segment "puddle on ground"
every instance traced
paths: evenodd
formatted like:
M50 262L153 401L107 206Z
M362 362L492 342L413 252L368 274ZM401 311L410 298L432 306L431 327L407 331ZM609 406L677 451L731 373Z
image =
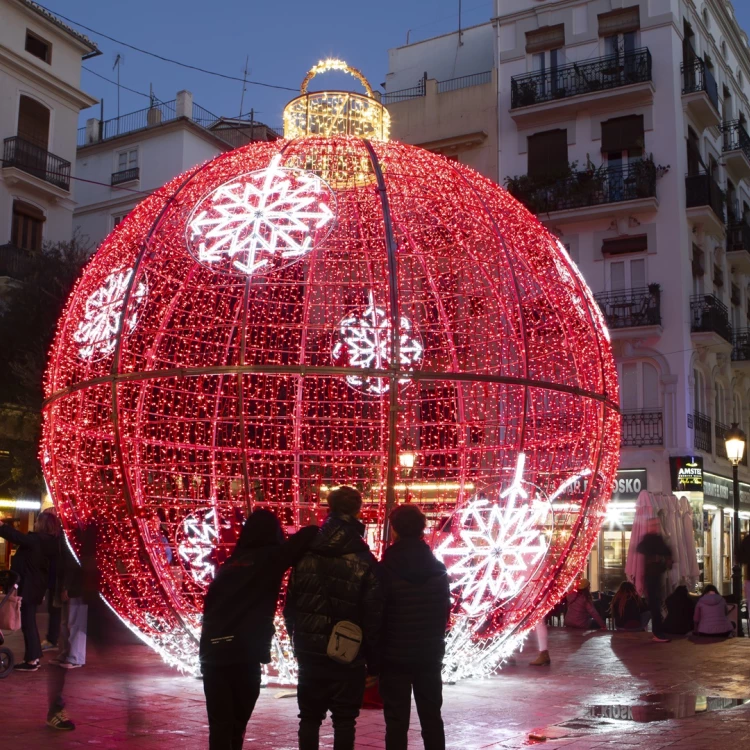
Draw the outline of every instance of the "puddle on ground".
M571 728L581 728L583 723L595 726L600 722L615 721L624 721L638 723L647 723L672 719L681 719L688 718L711 711L727 709L750 703L750 698L727 698L706 696L687 693L651 693L639 696L637 705L629 704L590 705L581 719L568 722L562 725Z

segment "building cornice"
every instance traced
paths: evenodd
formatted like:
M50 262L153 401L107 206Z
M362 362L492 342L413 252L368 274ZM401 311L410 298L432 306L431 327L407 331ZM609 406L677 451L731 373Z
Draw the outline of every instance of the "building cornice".
M49 27L53 27L56 32L65 34L69 39L68 41L82 52L82 57L87 58L102 54L101 53L95 43L87 37L66 24L59 18L31 0L14 0L19 10L32 17L39 22L41 17L43 23Z
M160 135L185 128L191 130L201 137L215 145L224 152L234 150L232 146L218 136L195 122L188 117L182 116L163 123L152 125L114 137L77 147L77 159L104 151L110 151L134 143L140 143L158 134Z
M51 91L78 111L92 106L98 103L97 99L63 81L59 78L43 70L31 65L13 51L5 47L0 47L0 68L4 66L21 78L26 78L46 89Z

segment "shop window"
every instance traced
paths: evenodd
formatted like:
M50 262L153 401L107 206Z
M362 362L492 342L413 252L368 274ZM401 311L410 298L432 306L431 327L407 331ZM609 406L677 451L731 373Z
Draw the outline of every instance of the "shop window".
M535 134L528 137L528 176L536 178L552 177L565 174L568 168L568 158L567 129L557 129Z
M31 251L40 251L42 246L43 226L45 219L44 213L38 208L19 200L14 200L13 206L10 244L20 249Z
M25 50L30 54L38 58L48 64L51 64L51 52L52 46L49 42L27 29L25 43Z

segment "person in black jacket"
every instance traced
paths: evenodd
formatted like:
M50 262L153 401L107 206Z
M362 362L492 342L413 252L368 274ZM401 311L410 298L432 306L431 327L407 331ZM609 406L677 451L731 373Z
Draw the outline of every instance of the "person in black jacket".
M219 570L206 595L199 650L209 726L209 750L241 750L247 725L260 692L261 665L271 662L271 643L275 632L274 621L279 593L285 571L300 558L317 534L317 526L306 527L285 541L280 524L275 514L265 509L257 509L247 519L231 557Z
M664 574L672 565L672 554L661 533L661 525L658 518L650 518L647 525L647 532L637 546L637 552L644 555L644 580L647 592L647 599L651 615L653 641L660 643L669 642L662 627L662 610Z
M391 529L394 542L386 551L381 562L381 570L385 588L385 610L381 648L380 693L383 700L386 726L385 750L407 750L412 689L420 722L425 750L446 750L444 728L441 714L442 698L442 682L441 673L451 600L448 577L445 566L436 559L423 537L427 519L417 506L408 504L397 507L390 516Z
M377 671L378 656L377 649L382 621L383 595L374 557L363 538L365 527L357 519L362 503L361 494L354 488L341 486L328 495L329 514L308 552L293 569L287 591L284 615L299 666L298 698L299 712L299 750L316 750L319 746L319 728L329 710L332 717L335 750L351 750L354 746L356 720L362 703L367 673L374 675ZM342 620L358 624L363 632L363 640L356 658L351 664L339 664L327 656L328 643L334 625Z
M58 544L61 531L60 521L53 514L41 513L36 520L34 531L26 534L0 521L0 536L18 547L11 564L11 570L19 574L20 578L18 594L22 598L21 609L21 626L24 639L25 653L23 662L16 665L15 670L21 672L32 672L38 670L42 651L36 619L37 608L42 602L48 586L50 561L57 556L59 548Z

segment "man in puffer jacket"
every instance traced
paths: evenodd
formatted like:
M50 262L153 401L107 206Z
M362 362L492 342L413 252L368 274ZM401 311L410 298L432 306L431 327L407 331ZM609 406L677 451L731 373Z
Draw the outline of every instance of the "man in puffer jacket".
M727 616L727 607L725 599L720 595L717 588L711 584L704 588L703 593L696 605L694 615L694 635L717 637L726 637L732 634L734 630L733 624Z
M367 674L377 674L378 655L377 650L382 621L383 592L376 568L377 564L364 538L365 526L357 519L363 499L356 489L343 485L328 495L329 514L307 553L293 569L287 591L284 615L299 666L298 697L299 712L299 750L317 750L319 746L319 728L329 710L332 718L335 750L353 750L356 722L362 702ZM334 625L342 621L354 622L363 630L363 641L357 656L351 664L339 664L327 656L328 643Z
M420 722L425 750L445 750L444 726L441 714L442 698L441 670L451 601L448 578L445 566L436 559L423 537L427 519L416 505L401 505L389 516L394 543L384 553L381 568L386 594L386 605L383 629L380 687L386 725L386 750L407 750L412 690Z

